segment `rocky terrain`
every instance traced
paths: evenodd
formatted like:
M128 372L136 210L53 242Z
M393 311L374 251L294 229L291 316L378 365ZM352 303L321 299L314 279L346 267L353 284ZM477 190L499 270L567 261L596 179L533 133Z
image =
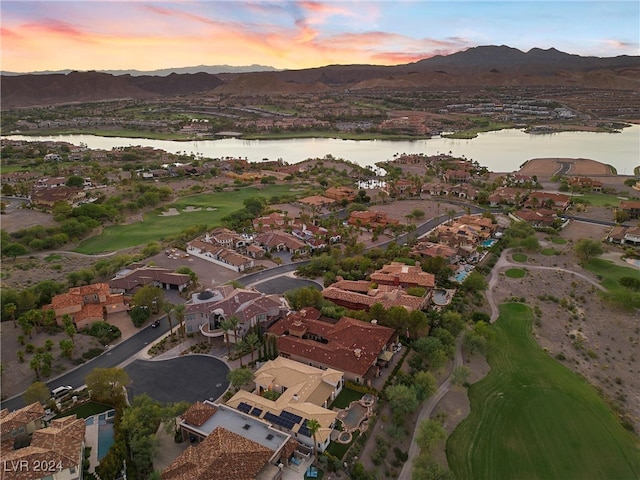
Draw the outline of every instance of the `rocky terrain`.
M346 88L353 90L403 90L485 86L546 86L591 88L613 90L637 90L640 85L640 57L621 56L608 58L582 57L553 50L533 49L526 53L506 46L483 46L446 56L437 56L414 63L389 67L370 65L336 65L309 69L272 72L172 74L164 77L145 75L115 75L97 72L76 72L58 74L3 76L1 98L3 109L124 99L147 99L197 93L211 95L295 94L330 91L342 94Z

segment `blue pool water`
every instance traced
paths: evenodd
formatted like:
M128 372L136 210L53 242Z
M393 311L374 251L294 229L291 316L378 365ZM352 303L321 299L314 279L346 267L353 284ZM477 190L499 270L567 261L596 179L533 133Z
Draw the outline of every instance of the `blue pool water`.
M495 239L489 239L482 242L482 246L488 248L494 245L498 241Z
M467 276L468 276L470 272L465 270L463 270L456 275L455 278L457 282L462 283Z
M94 416L87 418L86 417L85 422L87 426L92 425L93 425L94 421Z
M98 428L98 452L97 457L99 461L103 459L114 442L114 424L105 422L104 424L100 424Z

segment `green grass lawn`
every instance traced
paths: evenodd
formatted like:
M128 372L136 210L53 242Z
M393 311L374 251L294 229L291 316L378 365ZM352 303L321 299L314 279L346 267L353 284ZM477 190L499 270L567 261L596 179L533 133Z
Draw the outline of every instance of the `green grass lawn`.
M344 387L340 393L336 398L332 404L330 408L336 408L343 409L348 407L352 401L356 401L361 399L364 394L360 392Z
M632 267L625 267L617 265L610 261L599 258L594 258L583 264L583 268L594 273L599 276L601 283L608 291L605 296L612 301L627 308L640 308L640 293L631 291L619 284L619 279L623 277L629 277L638 278L638 270Z
M349 448L353 444L360 434L360 430L355 430L352 434L352 440L347 444L340 443L332 441L327 448L327 452L333 455L339 459L342 459Z
M551 238L552 243L560 245L563 245L567 243L567 240L561 237L555 237Z
M505 275L510 278L522 278L526 275L526 271L524 269L518 268L511 268L505 271Z
M590 204L595 206L606 207L619 206L621 199L616 195L597 193L587 193L585 194L575 194L574 197L576 199L581 199L586 201Z
M532 312L528 306L514 303L501 305L501 314L494 326L496 337L487 356L491 369L487 377L469 387L471 413L448 438L446 450L450 467L458 479L488 480L539 479L577 480L588 479L640 479L640 445L637 438L622 427L592 386L558 362L551 358L536 344L531 335Z
M558 252L553 248L546 248L541 250L541 254L548 256L552 256L558 254Z
M113 410L115 408L109 405L92 402L88 402L60 414L55 418L60 418L68 416L75 414L79 418L87 418L92 416L109 410Z
M198 224L205 224L211 227L219 226L222 217L243 207L243 201L247 198L254 196L263 196L267 198L275 195L292 194L292 187L288 185L271 185L263 189L249 187L230 192L219 192L207 194L203 194L180 198L167 207L176 209L183 213L173 216L162 216L160 211L153 211L144 215L144 221L126 225L117 225L106 227L101 235L90 238L82 242L75 251L81 253L92 254L118 250L147 243L180 233L188 227ZM183 212L185 208L189 206L202 209L194 212Z
M514 253L512 256L512 257L514 261L522 263L527 261L528 258L527 255L520 253Z

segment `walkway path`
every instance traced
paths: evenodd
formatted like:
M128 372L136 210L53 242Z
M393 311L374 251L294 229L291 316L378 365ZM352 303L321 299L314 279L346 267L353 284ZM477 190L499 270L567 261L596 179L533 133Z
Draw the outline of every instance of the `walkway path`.
M433 411L440 401L448 392L450 388L455 368L463 364L462 351L462 335L460 335L456 342L456 348L453 367L451 373L439 387L436 393L431 397L427 401L422 408L415 425L407 459L397 480L410 480L412 475L413 465L415 458L417 458L420 452L420 449L416 441L417 436L419 431L418 427L423 420L430 418Z

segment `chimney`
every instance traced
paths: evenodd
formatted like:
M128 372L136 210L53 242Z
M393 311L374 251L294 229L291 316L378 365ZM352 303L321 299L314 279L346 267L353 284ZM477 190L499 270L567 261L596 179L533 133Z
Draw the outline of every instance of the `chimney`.
M298 396L299 395L295 394L293 396L293 401L298 401Z

